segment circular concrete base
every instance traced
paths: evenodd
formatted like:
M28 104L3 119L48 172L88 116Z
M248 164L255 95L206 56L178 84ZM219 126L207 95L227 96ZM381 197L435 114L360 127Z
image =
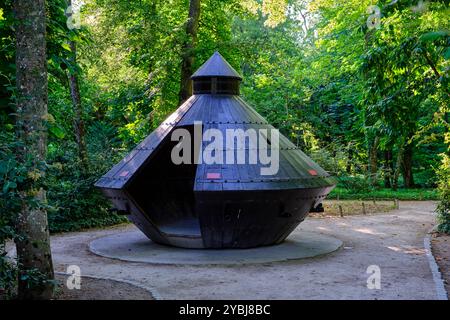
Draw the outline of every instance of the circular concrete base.
M156 264L189 265L221 265L250 264L263 263L292 260L316 257L333 252L342 247L342 241L332 237L320 234L302 231L291 235L286 241L279 245L247 249L225 249L221 250L201 249L187 249L165 246L154 243L139 231L132 231L103 237L92 241L89 245L90 251L100 256L133 262L140 262Z

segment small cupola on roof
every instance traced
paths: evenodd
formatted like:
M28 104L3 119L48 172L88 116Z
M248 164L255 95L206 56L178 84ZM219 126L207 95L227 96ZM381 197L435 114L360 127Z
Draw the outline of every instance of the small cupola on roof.
M242 78L239 74L223 57L220 53L216 51L191 77L193 84L193 91L194 95L201 94L218 94L239 95L239 88Z

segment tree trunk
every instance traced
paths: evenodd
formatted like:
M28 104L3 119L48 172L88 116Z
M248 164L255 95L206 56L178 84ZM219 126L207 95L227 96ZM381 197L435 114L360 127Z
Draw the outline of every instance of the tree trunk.
M408 144L405 148L403 158L403 174L404 184L405 188L411 188L415 186L414 181L412 169L413 151L412 145Z
M348 155L346 167L346 172L347 174L351 174L352 170L353 152L352 146L349 142L348 147Z
M72 72L69 71L69 84L73 107L74 109L74 131L78 149L78 156L82 166L84 172L87 172L89 166L88 161L87 150L85 140L85 126L83 118L83 112L80 93L78 77L78 73L76 70ZM70 46L72 53L72 58L70 59L73 65L76 66L76 46L75 42L71 41Z
M392 155L392 151L391 150L387 150L385 151L384 152L384 161L385 159L384 168L384 184L385 188L391 188L392 185L391 180L392 175L393 171Z
M45 11L45 0L15 0L14 7L17 22L15 30L16 36L16 76L17 96L16 129L17 139L23 143L17 153L22 161L31 160L33 165L29 172L33 174L33 180L37 183L45 174L42 164L45 160L47 148L47 136L46 127L44 122L48 115L47 111L48 93L45 28L46 28ZM19 237L16 241L17 253L19 265L18 294L21 299L51 299L53 291L53 284L47 280L54 280L46 210L38 206L30 206L29 202L24 199L22 209L17 218L16 226ZM20 192L23 198L32 196L39 203L45 202L45 191L36 185L23 188ZM38 271L43 280L30 282L24 276L32 271Z
M190 78L193 72L194 50L197 40L197 36L198 26L200 14L200 0L190 0L189 14L188 19L186 26L186 34L187 38L183 45L182 50L181 77L180 89L179 96L179 101L180 103L184 101L189 98L192 93L192 82Z
M70 55L69 60L71 64L71 68L69 68L68 75L70 92L73 106L74 114L74 118L73 122L74 128L74 132L77 144L78 150L78 155L83 171L87 173L89 165L88 162L87 150L85 140L85 126L83 118L83 110L81 100L81 96L79 87L77 59L76 60L77 54L76 44L74 41L70 41L69 44L71 51ZM72 5L72 1L70 0L67 3L68 7Z
M395 169L394 174L392 185L392 188L395 192L398 188L398 180L400 173L401 168L403 160L404 146L402 142L400 145L399 143L399 149L397 154L396 165Z
M380 141L380 137L376 136L378 137L375 137L372 144L369 149L369 169L370 181L373 186L375 186L377 181L378 160L377 156L378 150L378 146Z

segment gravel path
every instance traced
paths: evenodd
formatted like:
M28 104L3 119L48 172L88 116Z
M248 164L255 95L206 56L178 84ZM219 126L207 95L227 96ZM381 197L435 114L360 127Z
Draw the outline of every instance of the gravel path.
M435 286L423 245L425 235L435 223L434 202L401 202L400 209L384 214L338 218L308 218L295 232L306 230L333 236L344 241L344 247L338 251L324 257L287 262L240 266L201 266L159 265L125 262L96 256L88 251L88 243L95 238L120 232L133 230L134 226L128 225L101 230L56 235L52 237L52 247L55 269L63 273L68 265L75 264L80 266L83 275L122 280L149 289L157 299L437 299ZM370 275L365 272L370 265L378 265L381 272L381 289L367 289L367 280Z

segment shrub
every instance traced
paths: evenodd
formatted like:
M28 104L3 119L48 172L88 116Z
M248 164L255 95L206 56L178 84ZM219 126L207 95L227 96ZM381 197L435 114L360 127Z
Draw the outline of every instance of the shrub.
M436 211L438 215L438 220L439 224L438 229L440 232L444 232L450 234L450 157L444 153L442 156L442 164L437 172L438 176L438 186L440 201L437 207Z
M16 239L18 235L14 227L14 222L19 212L22 208L24 204L32 208L45 205L36 201L33 197L29 197L18 191L21 190L27 190L32 183L34 187L41 187L32 178L32 171L30 166L32 162L28 159L22 160L17 157L17 151L21 144L15 141L14 133L6 131L7 132L0 132L0 229L0 298L10 298L14 296L17 280L18 270L16 261L9 258L6 251L6 242L12 240Z
M125 222L126 218L117 215L108 211L110 203L94 186L95 181L115 164L121 156L120 141L116 140L115 128L96 121L89 129L87 134L89 162L87 171L83 170L77 155L77 147L75 143L70 141L54 143L49 146L49 169L47 186L48 190L47 195L50 207L48 214L50 232L57 232L74 231L82 229L112 225Z
M338 178L339 184L339 186L355 193L360 193L369 192L372 188L367 178L363 176L343 176Z

